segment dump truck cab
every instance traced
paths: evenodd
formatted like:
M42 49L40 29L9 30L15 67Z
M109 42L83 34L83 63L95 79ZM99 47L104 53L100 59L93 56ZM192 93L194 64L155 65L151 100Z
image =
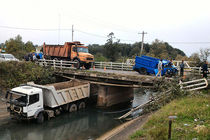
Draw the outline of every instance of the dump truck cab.
M12 117L19 119L28 119L37 118L40 112L44 110L43 100L43 96L42 89L25 85L11 89L7 94L7 98L9 98L8 103L11 105L7 108L10 113Z
M94 56L88 52L88 48L89 47L85 46L79 42L74 42L74 45L72 45L71 50L71 61L72 59L75 63L76 61L75 67L78 68L82 66L83 66L87 69L89 69L91 66L92 62L94 62Z

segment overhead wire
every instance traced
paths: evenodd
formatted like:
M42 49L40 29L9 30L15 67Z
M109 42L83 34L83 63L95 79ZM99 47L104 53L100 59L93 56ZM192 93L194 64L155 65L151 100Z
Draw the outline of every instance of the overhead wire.
M25 30L31 30L44 31L52 31L65 30L73 30L71 29L64 29L66 28L60 29L48 29L34 28L28 28L18 27L4 26L0 25L0 28L12 29Z
M5 26L0 25L0 28L13 29L23 30L27 30L42 31L54 31L65 30L72 31L72 29L70 28L62 28L58 29L54 28L55 29L50 29L36 28L27 28L19 27ZM84 34L93 36L103 38L107 38L107 36L105 36L97 34L87 32L77 29L75 29L73 30ZM122 41L128 41L135 42L137 41L124 39L118 39Z
M28 28L20 27L4 26L0 25L0 28L11 29L23 30L27 30L42 31L57 31L61 30L72 31L72 29L70 28L59 28L61 29L53 28L49 29L37 28ZM175 42L169 41L166 43L175 44L199 44L197 45L204 44L210 44L210 42L206 41L192 42ZM77 29L73 29L76 31L87 35L103 38L107 38L107 36L105 36L97 34L91 33ZM125 39L117 38L121 41L137 42L139 41Z

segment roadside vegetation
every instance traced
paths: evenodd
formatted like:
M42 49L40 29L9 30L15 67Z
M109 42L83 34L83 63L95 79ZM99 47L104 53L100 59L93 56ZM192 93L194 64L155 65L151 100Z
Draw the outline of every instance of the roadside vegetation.
M31 62L1 62L0 65L0 89L3 90L9 89L19 85L30 81L34 81L36 83L41 84L45 84L56 81L55 80L55 76L54 78L52 69L48 68L44 68Z
M199 93L192 94L185 97L176 99L172 101L168 104L164 106L159 110L149 117L148 121L144 124L142 128L132 135L131 134L130 139L134 140L138 139L153 140L167 140L168 138L168 129L169 121L168 117L171 116L177 116L177 119L174 119L172 125L172 139L174 140L179 139L183 140L188 139L207 140L210 139L210 94L209 96L210 90L204 90L203 93L197 94Z
M133 44L120 43L120 40L116 39L116 38L113 32L112 32L106 37L108 38L106 43L104 45L94 44L88 46L89 48L89 52L95 56L95 60L100 61L110 61L114 62L116 61L120 62L124 62L129 58L134 58L139 55L141 48L141 42L137 42ZM159 58L172 59L187 59L187 58L184 52L176 48L173 48L169 43L161 41L157 39L155 41L150 44L146 43L144 43L144 47L143 54L146 55Z
M12 54L17 58L21 60L23 59L25 55L36 50L34 49L39 46L35 45L32 45L34 44L30 41L27 41L25 44L22 40L22 37L19 35L18 34L15 38L11 38L5 41L5 43L1 43L0 45L0 49L7 51L5 52L11 54Z

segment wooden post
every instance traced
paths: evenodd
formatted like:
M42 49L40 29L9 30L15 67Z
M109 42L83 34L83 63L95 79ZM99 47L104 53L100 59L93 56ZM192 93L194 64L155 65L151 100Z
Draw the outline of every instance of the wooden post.
M171 130L172 124L172 120L169 120L169 125L168 136L168 140L171 140Z
M53 60L53 66L55 70L55 60Z
M201 73L201 66L199 69L199 76Z
M112 61L111 63L111 70L112 68Z
M44 60L44 65L47 66L47 63L45 59Z
M62 60L60 61L61 65L60 66L62 71L62 65L63 67L62 63Z
M103 65L102 67L102 62L100 62L100 67L102 70Z

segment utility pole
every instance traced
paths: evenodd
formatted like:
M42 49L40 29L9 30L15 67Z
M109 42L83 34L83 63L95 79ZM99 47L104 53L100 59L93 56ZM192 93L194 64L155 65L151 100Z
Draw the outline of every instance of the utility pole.
M72 27L72 43L73 41L74 31L73 27L75 26L73 24Z
M142 40L141 44L140 57L142 55L143 49L144 38L144 34L148 34L147 33L143 31L142 33L138 33L138 34L142 34Z

